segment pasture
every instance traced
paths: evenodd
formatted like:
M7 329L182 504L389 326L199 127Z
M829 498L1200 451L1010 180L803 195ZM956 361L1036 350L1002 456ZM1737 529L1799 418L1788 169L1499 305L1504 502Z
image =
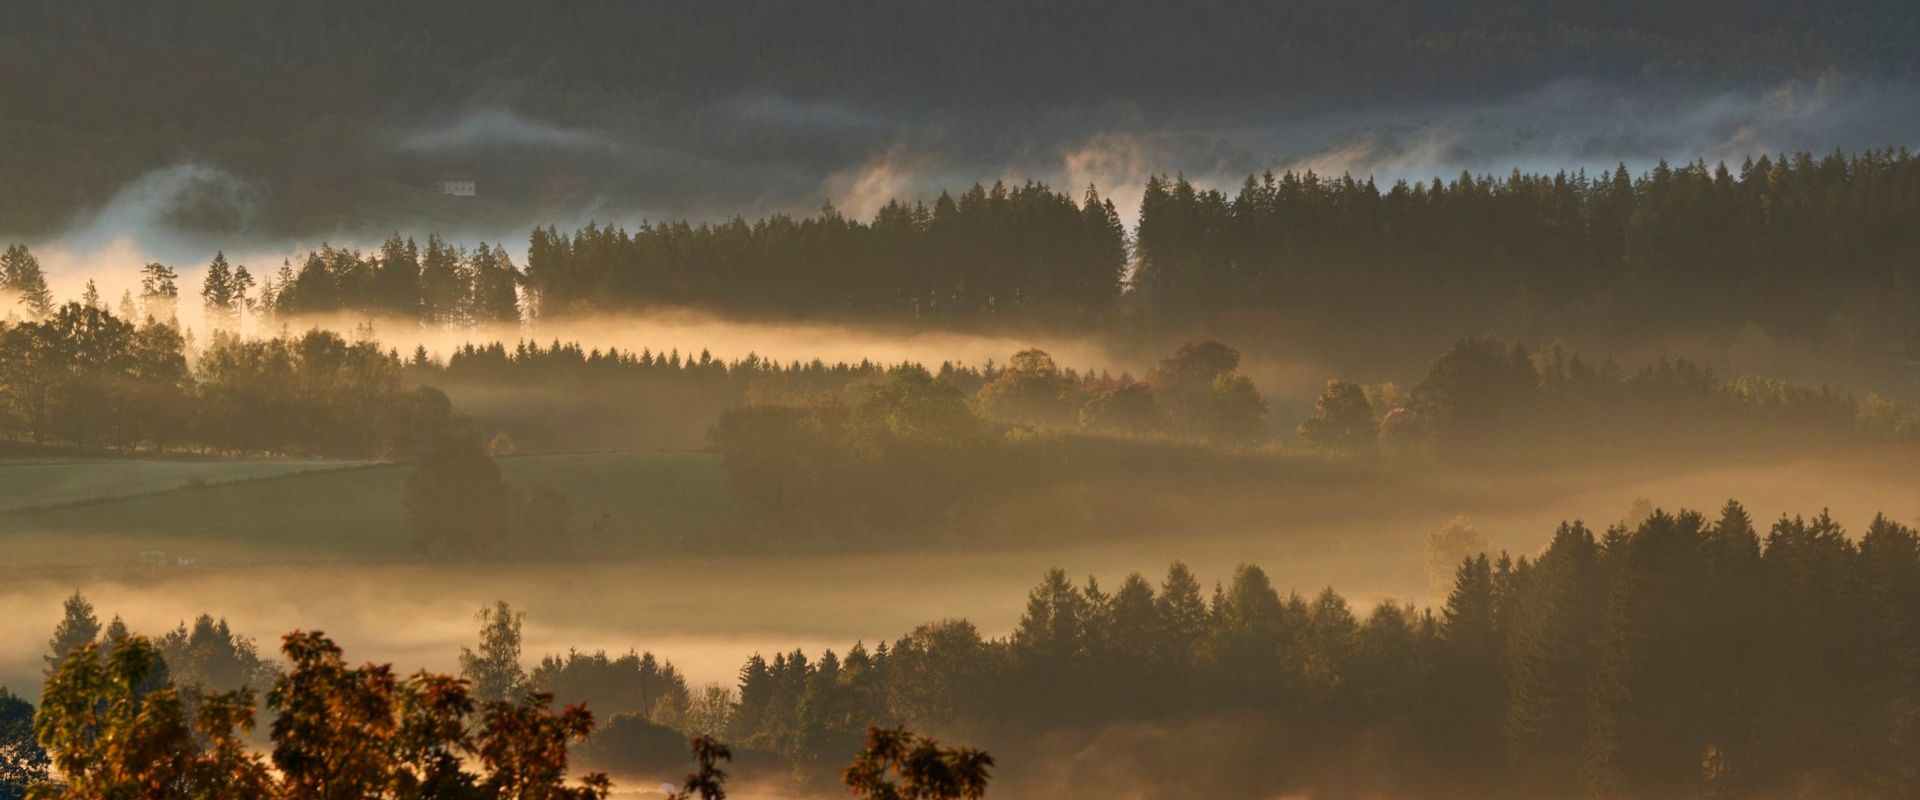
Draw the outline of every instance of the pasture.
M339 462L175 462L102 460L82 462L7 462L0 473L0 540L12 569L110 566L190 559L195 565L403 559L411 557L404 496L410 465ZM684 453L520 455L499 460L504 478L519 494L549 486L568 495L577 553L635 554L682 548L733 521L736 511L717 457Z

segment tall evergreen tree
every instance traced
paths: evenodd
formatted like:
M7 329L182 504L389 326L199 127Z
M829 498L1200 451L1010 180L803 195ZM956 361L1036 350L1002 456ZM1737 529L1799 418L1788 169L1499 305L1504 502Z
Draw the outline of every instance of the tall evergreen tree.
M12 301L33 318L47 317L53 310L53 298L40 263L24 244L12 244L0 256L0 291L10 295Z
M145 315L162 322L172 321L176 318L178 299L177 272L168 266L154 261L144 266L141 273L141 303Z
M45 657L50 674L57 669L70 653L95 641L101 631L101 627L92 605L77 591L64 601L62 619L56 628L49 644L50 654Z

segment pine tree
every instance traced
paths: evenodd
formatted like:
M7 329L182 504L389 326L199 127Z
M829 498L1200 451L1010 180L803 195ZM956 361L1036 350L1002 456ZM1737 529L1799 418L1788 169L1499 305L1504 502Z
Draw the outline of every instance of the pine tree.
M237 309L253 310L254 302L250 294L255 285L255 279L244 265L239 265L234 268L231 284L233 288L233 297Z
M1534 564L1523 602L1513 615L1507 662L1509 705L1505 724L1509 758L1522 785L1547 792L1578 784L1584 742L1590 723L1590 671L1596 655L1595 640L1602 627L1606 586L1596 541L1589 530L1578 523L1560 526L1548 548Z
M1443 759L1462 759L1489 766L1504 764L1501 730L1505 715L1504 638L1498 626L1498 614L1492 565L1485 554L1465 560L1457 570L1455 585L1444 606L1440 628L1441 641L1431 693L1433 730L1427 735L1435 736ZM1498 769L1480 772L1479 779L1492 785L1500 779Z
M1208 609L1201 595L1200 583L1184 563L1176 561L1170 565L1155 604L1159 625L1164 634L1166 651L1164 655L1170 663L1189 664L1201 641L1207 636L1210 623Z
M473 292L472 282L462 274L462 255L437 235L430 235L421 261L419 281L423 298L423 309L427 318L435 322L446 324L463 322L472 303L469 295Z
M175 321L178 298L177 273L172 268L160 263L154 262L142 267L141 300L146 316L161 322Z
M49 674L55 671L71 652L83 646L94 642L102 629L92 606L78 591L64 601L64 615L57 627L49 644L50 654L45 658Z
M223 252L218 252L206 271L201 292L205 316L209 326L217 331L231 327L235 320L236 302L233 272Z
M13 244L0 254L0 291L14 295L18 304L33 318L44 318L51 314L53 309L53 298L40 263L25 245Z
M1591 791L1642 796L1695 793L1705 788L1701 762L1711 743L1706 732L1701 644L1708 631L1704 592L1706 525L1694 511L1671 515L1657 511L1609 555L1609 593L1593 678L1594 715L1589 736L1585 768Z
M1920 750L1920 533L1877 515L1858 545L1863 578L1874 621L1869 683L1873 699L1865 726L1872 732L1864 739L1870 748L1870 771L1895 794L1909 796L1920 790L1920 765L1912 756Z
M1722 509L1721 517L1706 533L1702 640L1705 734L1718 760L1710 789L1722 796L1736 796L1761 789L1760 777L1764 774L1756 740L1756 700L1766 692L1767 642L1776 599L1766 582L1759 538L1747 511L1738 503L1730 500Z

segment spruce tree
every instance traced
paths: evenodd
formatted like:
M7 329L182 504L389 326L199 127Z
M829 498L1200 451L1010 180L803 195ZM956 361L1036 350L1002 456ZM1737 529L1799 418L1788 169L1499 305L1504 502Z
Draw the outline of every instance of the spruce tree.
M101 626L92 606L82 595L77 592L65 600L63 607L64 616L58 625L49 644L50 654L45 657L49 673L54 672L70 653L82 646L93 643L101 632Z
M1590 725L1590 672L1596 655L1595 640L1600 631L1605 607L1606 585L1599 561L1598 545L1590 531L1577 523L1561 525L1548 548L1535 563L1521 608L1511 617L1507 664L1509 703L1505 725L1509 758L1521 786L1547 791L1578 785L1584 740Z
M233 284L234 275L223 252L218 252L204 275L202 290L203 308L208 325L216 331L232 326L235 309L235 288Z
M37 319L47 317L53 311L53 298L47 284L43 270L38 260L25 245L15 244L9 246L0 256L0 290L13 295L19 306L30 316Z

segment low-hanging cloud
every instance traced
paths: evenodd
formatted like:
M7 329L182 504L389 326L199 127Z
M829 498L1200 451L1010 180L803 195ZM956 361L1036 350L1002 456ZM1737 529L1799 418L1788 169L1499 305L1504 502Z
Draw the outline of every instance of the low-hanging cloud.
M494 147L541 148L613 154L623 152L623 146L599 131L565 127L529 118L505 108L485 108L470 112L448 123L418 128L401 135L395 145L396 149L412 152L429 152Z

